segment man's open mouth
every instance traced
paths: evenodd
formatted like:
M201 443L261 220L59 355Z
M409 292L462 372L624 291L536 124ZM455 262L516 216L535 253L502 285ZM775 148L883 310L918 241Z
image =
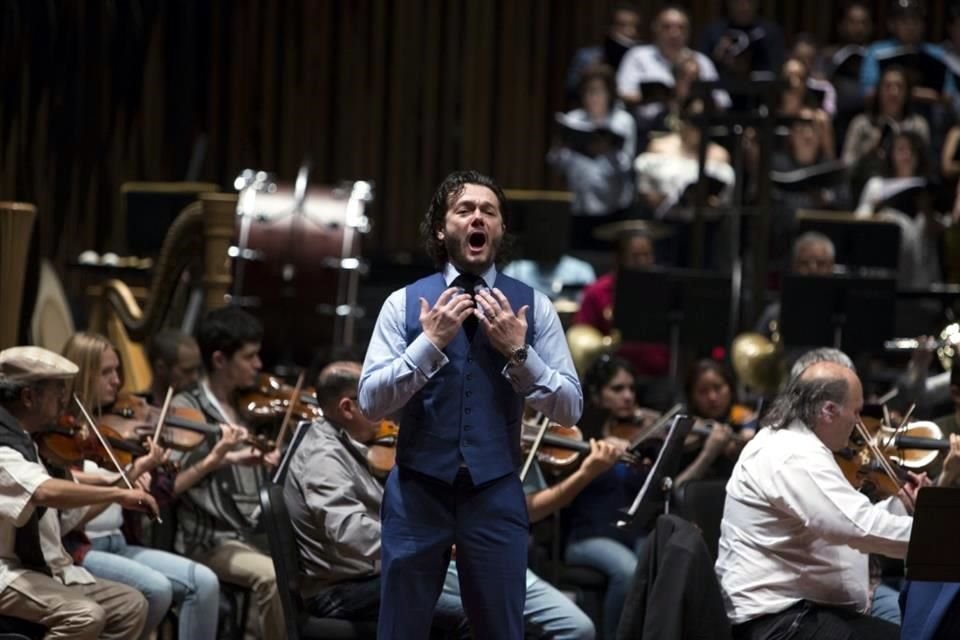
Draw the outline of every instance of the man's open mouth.
M486 245L487 239L486 234L479 232L471 232L468 236L467 240L470 247L474 249L482 249Z

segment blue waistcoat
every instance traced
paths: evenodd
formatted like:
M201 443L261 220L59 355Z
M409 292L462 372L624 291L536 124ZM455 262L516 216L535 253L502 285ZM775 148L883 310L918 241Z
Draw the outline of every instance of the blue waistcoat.
M471 344L462 328L443 352L449 360L407 404L403 412L397 448L397 461L399 465L452 484L462 463L467 465L474 484L479 485L516 471L521 461L520 444L523 397L515 392L502 372L508 360L491 346L483 329L479 327ZM424 297L432 308L447 286L441 272L422 279L406 287L406 338L409 345L421 332L419 298ZM534 293L532 288L499 272L494 285L504 293L514 311L525 305L529 305L526 317L528 324L526 342L531 345L534 332Z

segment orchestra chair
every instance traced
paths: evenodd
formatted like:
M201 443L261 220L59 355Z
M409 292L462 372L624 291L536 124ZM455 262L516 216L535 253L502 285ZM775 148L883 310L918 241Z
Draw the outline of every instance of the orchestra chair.
M673 489L671 504L671 512L698 526L713 560L717 559L720 534L720 528L726 495L725 490L726 480L691 480Z
M605 574L591 567L566 564L563 559L563 545L566 538L561 525L562 518L560 513L555 513L543 522L535 524L533 528L534 546L531 563L538 575L551 583L560 591L573 593L578 607L594 622L598 638L602 633L602 627L605 622L602 618L604 596L607 588L607 579ZM536 547L549 548L548 562L544 563L535 557Z
M262 511L261 518L265 525L285 619L287 638L291 640L356 640L376 638L376 623L354 623L343 619L320 618L308 614L303 608L299 593L301 571L298 546L283 495L283 485L270 483L260 489L260 500ZM306 429L301 428L297 431L305 433Z

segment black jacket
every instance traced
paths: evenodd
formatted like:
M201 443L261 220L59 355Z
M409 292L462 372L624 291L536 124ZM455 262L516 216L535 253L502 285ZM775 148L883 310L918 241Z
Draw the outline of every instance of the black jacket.
M700 532L690 522L671 515L665 515L658 518L655 529L648 541L646 552L640 557L630 591L627 596L617 635L618 640L726 640L732 637L712 559Z

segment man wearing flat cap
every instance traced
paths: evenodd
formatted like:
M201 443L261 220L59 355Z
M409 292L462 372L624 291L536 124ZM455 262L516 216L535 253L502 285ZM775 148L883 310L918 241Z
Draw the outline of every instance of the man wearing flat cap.
M57 354L38 347L15 347L0 351L0 615L25 620L48 628L45 639L138 639L146 619L147 605L142 593L123 585L94 577L74 563L61 544L61 535L76 527L98 509L115 502L127 508L157 512L156 502L146 492L109 486L91 486L53 477L40 458L31 436L51 426L64 411L66 402L66 380L77 374L77 366Z

